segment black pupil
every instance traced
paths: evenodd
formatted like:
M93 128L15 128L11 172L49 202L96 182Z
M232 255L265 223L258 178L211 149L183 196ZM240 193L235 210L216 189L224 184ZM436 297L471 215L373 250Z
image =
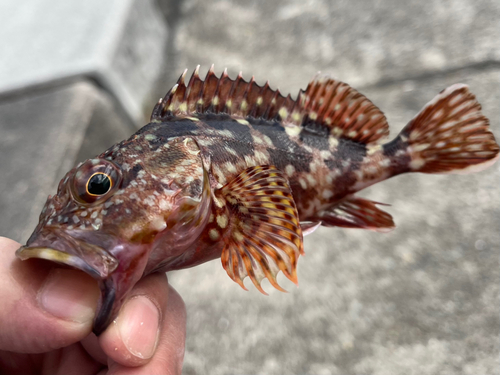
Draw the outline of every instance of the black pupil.
M108 176L103 174L94 174L90 179L88 183L88 191L90 194L97 195L102 195L108 192L110 188L111 184L111 182Z

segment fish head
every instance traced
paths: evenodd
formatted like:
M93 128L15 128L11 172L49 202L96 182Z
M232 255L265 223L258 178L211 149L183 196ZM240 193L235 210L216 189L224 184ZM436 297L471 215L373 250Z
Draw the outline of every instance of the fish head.
M151 271L147 269L150 256L155 257L156 261L177 255L192 243L203 229L208 217L211 202L208 176L201 157L198 145L192 138L174 139L163 144L161 152L154 152L147 137L134 137L115 146L97 157L83 162L66 174L59 184L57 194L49 197L41 213L38 225L25 246L18 249L16 255L21 259L42 258L82 270L98 280L101 292L94 324L94 332L99 335L116 316L129 291L141 277Z

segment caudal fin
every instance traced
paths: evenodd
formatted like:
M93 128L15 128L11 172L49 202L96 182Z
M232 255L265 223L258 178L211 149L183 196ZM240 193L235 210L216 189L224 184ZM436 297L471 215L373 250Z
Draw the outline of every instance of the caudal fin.
M455 84L445 89L424 107L410 122L399 135L400 140L408 145L408 153L411 159L409 167L411 171L416 171L426 173L469 173L483 170L493 164L499 157L499 147L489 127L489 121L481 112L481 106L465 84Z

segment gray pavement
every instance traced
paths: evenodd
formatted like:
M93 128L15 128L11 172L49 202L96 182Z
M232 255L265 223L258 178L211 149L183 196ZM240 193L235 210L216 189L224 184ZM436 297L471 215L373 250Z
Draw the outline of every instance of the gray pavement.
M204 72L214 62L219 73L226 66L233 77L242 69L245 79L254 74L259 84L269 79L272 86L295 94L319 70L354 85L387 113L393 137L417 111L441 89L459 81L470 85L491 121L494 133L500 140L500 3L495 0L440 2L428 0L409 2L390 0L319 1L279 0L270 2L173 0L160 2L171 29L157 40L152 32L139 27L137 42L124 47L123 38L116 38L112 49L124 52L119 75L110 76L107 68L98 75L85 71L44 82L26 79L17 89L0 92L0 192L0 209L9 220L0 221L0 234L23 240L33 227L46 195L52 193L60 175L75 161L91 155L131 133L138 116L137 107L146 113L156 100L146 101L167 91L182 70L201 64ZM379 374L461 374L482 375L499 374L500 192L500 168L498 164L488 170L475 175L405 175L374 186L361 195L393 205L385 209L393 215L398 228L387 234L323 227L306 239L306 256L299 261L299 289L281 277L280 281L290 293L284 294L264 285L270 296L263 296L247 281L250 291L246 292L228 278L219 261L169 274L169 279L183 297L189 310L184 374ZM142 9L138 2L125 2L120 25L127 25L133 14L155 15L155 24L161 15L149 2ZM110 80L132 94L124 100L111 85L104 84ZM5 56L0 58L0 89L4 78ZM43 59L39 64L42 71L49 69ZM132 112L125 109L135 99ZM167 51L162 60L157 53ZM56 75L65 70L54 69Z

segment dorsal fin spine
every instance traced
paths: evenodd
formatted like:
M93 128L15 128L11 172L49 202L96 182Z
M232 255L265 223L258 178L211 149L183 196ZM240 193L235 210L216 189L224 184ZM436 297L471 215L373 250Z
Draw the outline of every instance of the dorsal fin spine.
M300 90L297 99L293 100L290 95L284 96L277 90L271 89L268 80L262 87L255 83L254 76L247 83L240 72L234 80L229 77L226 68L219 79L214 72L213 64L208 71L204 81L199 76L199 66L196 68L187 85L185 81L186 71L179 77L177 83L155 107L150 121L160 122L176 116L183 117L206 113L225 114L239 118L251 117L282 122L285 127L302 126L324 127L332 136L349 138L357 142L368 143L374 142L388 134L388 126L384 115L372 102L345 83L321 76L316 76L308 85L306 91Z

